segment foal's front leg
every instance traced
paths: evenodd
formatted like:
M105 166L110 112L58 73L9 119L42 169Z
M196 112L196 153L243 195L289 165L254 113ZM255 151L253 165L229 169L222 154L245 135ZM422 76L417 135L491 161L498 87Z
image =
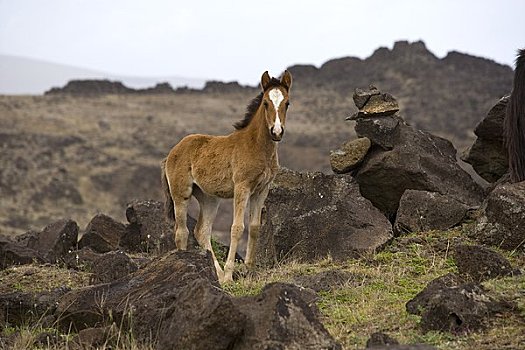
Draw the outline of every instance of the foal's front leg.
M244 215L247 203L251 192L245 187L241 186L236 186L234 192L234 212L233 223L231 229L231 237L230 248L224 268L224 282L229 282L233 281L233 274L235 258L239 239L241 238L244 230Z
M256 249L255 249L259 234L260 230L261 222L261 215L264 203L268 195L269 190L269 186L260 193L253 194L250 198L250 215L249 230L245 263L249 270L255 268L255 257Z

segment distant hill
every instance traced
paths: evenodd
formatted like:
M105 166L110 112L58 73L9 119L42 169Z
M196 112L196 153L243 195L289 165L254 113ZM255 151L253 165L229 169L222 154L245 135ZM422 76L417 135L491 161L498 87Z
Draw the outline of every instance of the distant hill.
M144 77L119 76L108 73L66 65L28 58L8 55L0 55L0 94L42 94L52 87L65 85L68 81L76 79L104 79L117 80L132 88L143 88L152 87L161 82L167 82L174 88L185 86L193 88L202 88L204 85L204 80L181 77Z
M311 65L296 65L288 68L293 75L295 93L302 93L312 94L312 98L322 89L324 94L337 94L343 97L351 96L355 87L366 87L370 84L374 84L383 91L389 92L399 100L402 114L416 127L447 137L456 144L463 145L471 140L473 127L485 116L491 106L501 97L509 93L512 87L513 71L511 67L497 63L491 60L453 51L441 60L428 50L423 42L415 42L399 41L394 44L393 49L379 48L369 57L363 60L355 57L347 57L330 60L318 68ZM318 102L316 108L312 108L309 118L327 119L327 112L318 108L328 108L337 109L337 102L326 101L327 106L321 106ZM347 105L347 114L351 112Z

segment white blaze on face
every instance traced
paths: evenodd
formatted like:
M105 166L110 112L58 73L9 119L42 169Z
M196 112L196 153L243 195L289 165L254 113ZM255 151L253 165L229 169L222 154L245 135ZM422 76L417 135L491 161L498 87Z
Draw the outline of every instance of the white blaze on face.
M273 127L273 131L276 135L280 135L282 132L282 127L279 115L279 107L282 102L284 99L284 97L282 93L279 88L273 88L269 93L270 100L271 100L274 106L274 108L276 112L276 116L275 123Z

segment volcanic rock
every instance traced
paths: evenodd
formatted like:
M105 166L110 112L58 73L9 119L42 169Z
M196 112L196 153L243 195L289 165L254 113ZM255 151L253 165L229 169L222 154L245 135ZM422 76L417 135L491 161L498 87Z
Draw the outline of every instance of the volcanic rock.
M355 129L359 136L369 137L373 145L381 146L371 149L361 166L355 171L354 176L359 185L361 194L368 199L388 217L393 218L398 208L400 199L406 189L422 190L439 193L455 200L469 207L474 207L480 204L483 194L482 188L456 163L456 151L452 144L447 140L419 130L415 130L407 124L398 115L376 117L358 118Z
M34 261L39 262L43 262L43 259L37 251L33 249L23 246L18 243L11 241L7 236L0 235L0 269L4 269L9 266L14 265L25 264L29 264Z
M432 330L445 331L456 333L468 332L484 328L487 324L490 318L496 314L508 310L510 306L508 303L493 300L484 290L481 286L471 283L467 283L463 281L458 277L452 274L448 274L431 281L424 290L406 304L407 312L412 314L421 315L421 326L424 332Z
M475 245L458 245L454 247L453 258L460 274L469 276L475 282L479 283L486 280L494 278L516 274L520 274L519 270L513 269L509 261L500 254L486 247Z
M29 248L36 250L43 259L49 263L56 263L63 260L69 252L76 249L78 237L78 226L75 221L68 219L62 219L47 226L40 232L30 231L22 235L17 237L17 241L21 244Z
M509 96L505 96L495 105L490 110L487 115L476 127L474 131L477 138L473 144L462 157L462 160L472 165L475 171L484 179L489 182L495 182L503 175L508 172L508 165L507 152L504 143L503 123L504 123Z
M460 223L466 215L469 208L464 204L450 197L433 192L414 190L406 190L401 197L394 227L394 231L398 234L409 232L418 232L432 230L446 230Z
M330 152L330 162L333 172L339 174L346 173L356 168L362 161L370 148L371 144L370 140L365 137L345 142L339 149Z
M173 223L169 223L166 218L164 211L164 206L161 202L152 200L136 200L129 203L126 209L126 216L129 223L126 227L125 233L118 244L127 251L132 252L165 252L176 249L173 232ZM198 243L194 237L193 232L196 225L196 220L188 215L187 218L187 225L190 232L188 239L188 248L198 247Z
M481 210L482 214L478 220L472 237L480 243L492 245L509 251L518 250L524 253L525 249L525 181L517 183L504 183L497 186L494 189L487 197L483 203Z
M103 253L117 249L119 242L125 231L125 227L123 224L116 221L110 217L104 214L97 214L89 223L86 228L85 232L78 243L79 248L88 247L99 253Z
M27 325L40 320L47 315L52 315L56 309L58 299L69 291L70 289L66 287L62 287L46 292L31 293L25 292L18 292L18 291L0 295L0 324L15 326Z
M313 261L330 256L336 260L343 260L381 249L392 237L391 223L368 201L360 195L358 185L351 177L342 175L325 175L321 173L300 173L289 170L282 169L275 178L268 197L265 203L266 209L257 246L257 263L266 266L271 265L285 257L305 261Z
M121 251L111 251L100 256L94 261L91 270L93 274L91 281L94 284L111 282L128 275L129 274L136 271L138 267L128 255Z
M387 93L381 93L376 87L371 85L367 91L356 87L353 97L354 102L359 111L358 113L346 119L349 120L354 120L361 118L372 116L385 116L394 114L399 111L399 107L395 98L391 95Z
M233 349L282 349L297 350L308 349L312 350L323 349L341 349L340 345L334 341L325 328L317 319L315 310L303 300L302 292L298 286L282 283L273 283L264 287L260 295L236 299L235 303L242 313L247 316L247 321L242 338Z

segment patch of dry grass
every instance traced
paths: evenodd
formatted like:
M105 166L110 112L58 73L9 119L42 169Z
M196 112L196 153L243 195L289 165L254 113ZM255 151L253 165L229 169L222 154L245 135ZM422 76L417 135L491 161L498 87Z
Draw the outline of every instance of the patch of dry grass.
M89 285L89 273L87 272L72 270L58 267L55 265L42 265L33 264L29 265L13 266L0 271L0 294L3 294L15 291L24 292L36 292L49 291L61 287L68 287L72 289Z

